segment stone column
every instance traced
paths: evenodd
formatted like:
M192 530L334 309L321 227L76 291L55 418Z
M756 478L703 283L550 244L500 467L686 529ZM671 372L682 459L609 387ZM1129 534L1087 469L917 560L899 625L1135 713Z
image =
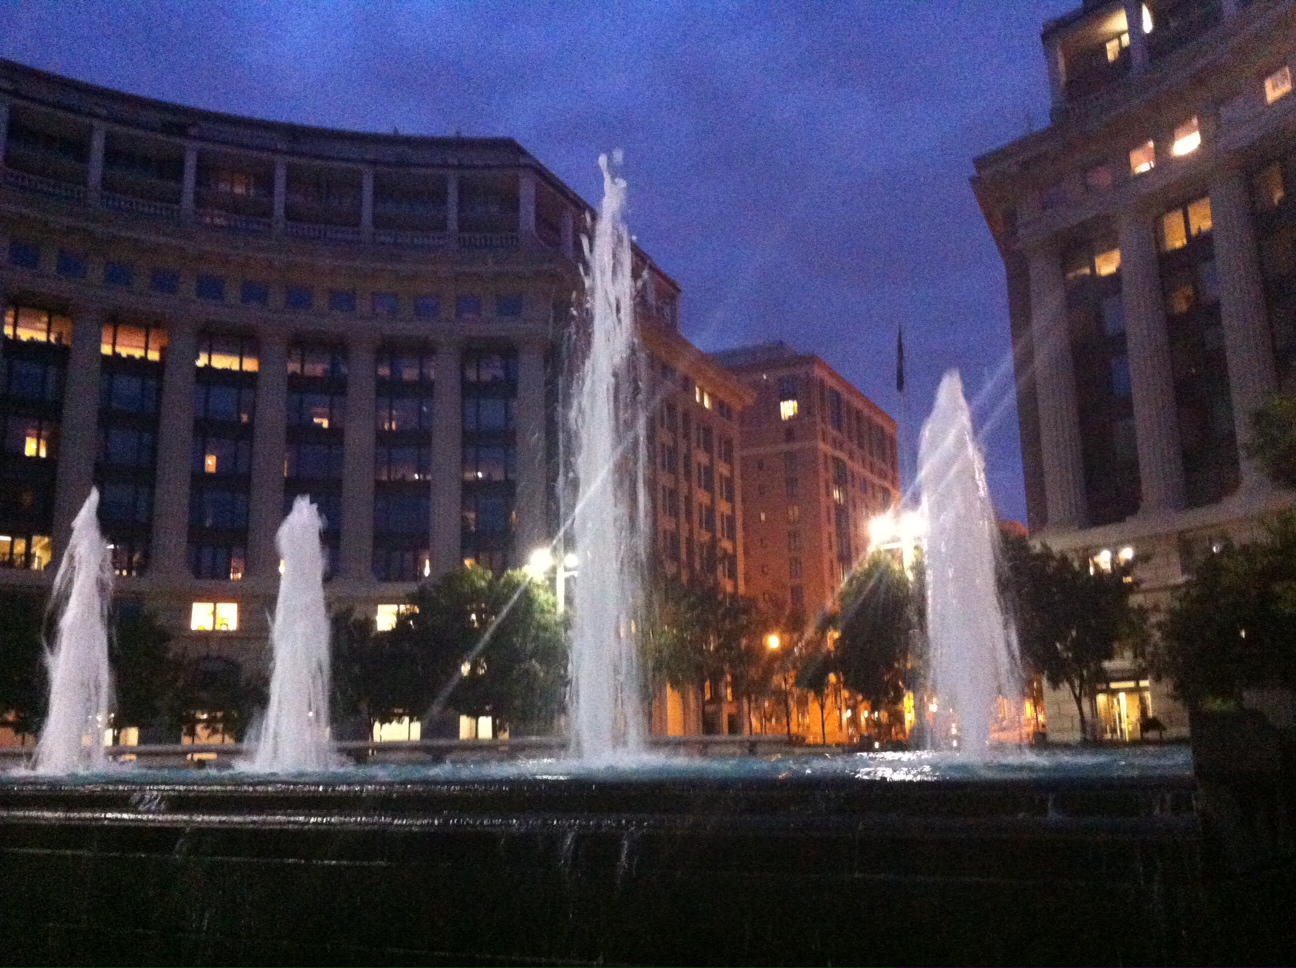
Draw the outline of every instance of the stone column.
M1220 303L1241 479L1242 490L1265 489L1270 483L1261 469L1245 453L1244 447L1251 434L1250 417L1277 386L1276 371L1255 233L1251 218L1247 186L1242 173L1232 167L1219 170L1211 184L1210 195L1216 258L1220 283Z
M524 341L519 348L518 393L516 404L517 488L517 549L519 564L524 563L532 550L549 544L552 539L548 524L548 472L546 429L545 344L539 339Z
M536 184L535 173L530 169L522 169L519 173L519 221L518 228L520 245L527 246L533 244L536 240Z
M1029 252L1029 267L1033 368L1039 407L1040 439L1044 468L1048 530L1063 530L1083 526L1085 514L1085 496L1074 370L1065 301L1065 288L1057 245L1047 244Z
M53 521L53 549L56 566L68 541L73 520L86 499L92 486L97 448L100 360L102 340L103 310L97 306L75 306L73 310L73 332L62 407Z
M446 214L446 230L448 244L452 247L457 245L459 201L459 179L457 171L449 171L447 175Z
M9 115L9 103L6 98L0 97L0 169L4 168L7 139L7 134Z
M1167 328L1158 257L1151 220L1143 212L1127 210L1122 216L1119 234L1121 258L1122 298L1125 319L1142 498L1140 512L1145 515L1183 507L1184 476Z
M374 497L375 397L376 387L375 361L376 337L366 333L352 336L348 342L347 387L345 425L340 569L342 577L355 581L372 581Z
M257 581L272 583L277 580L279 555L275 547L275 536L284 516L284 472L286 440L287 358L287 335L278 329L266 326L258 331L259 370L256 383L247 563L249 575Z
M561 223L561 250L564 257L571 259L575 257L575 216L571 208L564 208Z
M462 441L460 349L456 342L442 341L437 350L437 376L434 392L434 428L432 462L432 565L434 577L456 570L462 565L461 542Z
M93 122L92 133L87 172L87 201L92 205L98 205L102 187L106 142L106 126L101 122Z
M182 181L181 212L183 218L189 218L193 216L196 208L196 185L198 161L198 151L196 145L186 144L184 154Z
M161 581L174 580L176 575L188 574L187 552L193 428L193 403L196 362L196 326L190 318L182 317L169 320L159 423L150 572Z
M374 169L368 165L362 168L361 203L361 232L364 242L372 241L373 235L374 181Z
M286 159L278 158L275 160L273 192L273 214L272 223L273 233L277 235L283 233L286 220L287 170Z
M1131 74L1137 75L1143 73L1147 70L1149 59L1147 36L1143 31L1142 20L1142 13L1143 3L1139 0L1122 0L1127 20L1127 27L1130 38Z

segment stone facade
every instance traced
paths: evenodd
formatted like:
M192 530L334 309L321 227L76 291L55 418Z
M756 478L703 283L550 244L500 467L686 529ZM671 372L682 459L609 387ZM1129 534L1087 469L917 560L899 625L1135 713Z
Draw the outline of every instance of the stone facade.
M977 159L973 187L1002 256L1007 274L1030 527L1037 539L1102 566L1131 556L1143 601L1162 606L1204 553L1226 541L1253 537L1266 515L1293 504L1291 496L1272 487L1245 454L1249 417L1267 392L1296 381L1296 96L1290 92L1296 65L1296 4L1267 0L1167 0L1144 2L1093 2L1044 26L1043 39L1053 96L1052 125ZM1141 716L1156 716L1176 735L1188 728L1183 710L1131 660L1112 662L1109 685L1096 699L1105 739L1137 738ZM1048 706L1051 737L1074 738L1077 717L1068 697L1053 696Z

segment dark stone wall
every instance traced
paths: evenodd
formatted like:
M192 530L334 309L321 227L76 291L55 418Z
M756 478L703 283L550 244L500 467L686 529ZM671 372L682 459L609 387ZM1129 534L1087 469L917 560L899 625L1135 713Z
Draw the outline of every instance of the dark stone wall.
M6 963L163 964L634 963L638 964L1083 963L1180 963L1200 961L1213 943L1203 919L1199 834L1191 780L1076 785L1027 783L680 782L604 783L541 781L329 788L300 784L57 787L37 784L0 785L0 879L10 896L0 912L0 956Z

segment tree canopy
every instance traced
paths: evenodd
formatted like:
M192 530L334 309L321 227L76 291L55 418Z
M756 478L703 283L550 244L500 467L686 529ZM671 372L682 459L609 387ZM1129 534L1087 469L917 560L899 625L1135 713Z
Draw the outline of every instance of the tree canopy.
M1228 546L1204 559L1191 579L1178 592L1160 628L1160 646L1157 653L1159 671L1171 681L1177 695L1195 706L1216 701L1237 702L1244 687L1278 685L1296 689L1296 512L1288 512L1271 523L1263 540L1240 546Z
M921 566L917 568L915 577L911 578L900 561L888 552L877 551L870 555L847 579L840 593L838 610L828 618L838 634L835 652L835 666L845 686L868 700L875 710L900 703L906 689L915 689L923 673L925 651L923 647L924 597Z
M8 715L6 723L19 734L34 734L43 719L46 701L42 638L43 604L35 595L14 591L0 592L0 628L3 632L0 642L0 717Z
M1118 565L1109 572L1078 563L1046 547L1033 548L1025 537L1005 536L1003 546L1009 595L1005 596L1015 619L1020 653L1024 663L1056 689L1066 686L1076 706L1083 735L1088 736L1087 725L1097 683L1104 677L1103 663L1115 657L1122 646L1134 652L1143 652L1148 638L1146 612L1130 603L1135 586L1129 579L1129 565Z
M1296 488L1296 392L1272 393L1259 409L1251 415L1251 437L1245 448L1247 454L1256 460L1275 483L1290 488Z

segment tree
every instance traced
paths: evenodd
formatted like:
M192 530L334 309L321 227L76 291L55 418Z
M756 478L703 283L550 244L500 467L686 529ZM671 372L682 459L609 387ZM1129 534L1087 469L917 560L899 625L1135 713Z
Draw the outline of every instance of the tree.
M430 707L443 700L464 715L493 716L508 729L550 729L563 706L567 682L567 647L563 619L557 614L555 597L546 584L534 581L523 571L515 570L499 575L475 565L445 575L433 584L420 587L409 600L418 610L404 617L383 641L385 649L408 664L420 680L413 692L431 689ZM414 695L391 695L377 704L389 703L409 701Z
M1089 737L1089 707L1095 700L1097 682L1104 676L1103 664L1123 648L1136 652L1144 650L1148 636L1146 612L1131 603L1130 597L1136 586L1129 580L1129 565L1118 566L1109 572L1079 564L1045 546L1034 549L1026 538L1005 535L1003 543L1009 606L1015 617L1020 653L1024 662L1056 689L1066 685L1076 706L1083 736Z
M114 730L133 725L142 728L154 727L165 721L169 696L183 685L184 664L172 656L169 646L170 634L154 615L138 607L119 606L116 613L113 632L109 640L109 658L114 677L115 697Z
M1195 707L1214 702L1236 703L1247 686L1282 686L1296 689L1296 651L1293 647L1293 631L1296 627L1296 512L1287 512L1268 524L1265 538L1247 545L1226 547L1203 561L1189 582L1179 589L1160 628L1157 669L1170 680L1177 695Z
M0 644L0 720L20 735L34 735L44 717L46 698L46 678L43 660L42 632L43 610L41 602L35 595L8 591L0 593L0 629L4 630Z
M1247 454L1258 462L1272 480L1281 486L1296 488L1296 392L1287 391L1270 394L1261 407L1251 415L1251 438L1244 448Z
M869 701L874 710L901 703L906 690L914 688L921 676L923 603L921 579L912 579L894 555L879 551L872 554L849 576L840 594L838 610L829 617L830 624L839 633L836 645L836 665L845 686Z
M267 698L267 685L261 678L245 678L239 663L216 654L190 658L177 658L176 663L177 688L165 696L162 711L168 724L190 738L197 739L200 726L234 741L243 739L256 711L264 708Z

